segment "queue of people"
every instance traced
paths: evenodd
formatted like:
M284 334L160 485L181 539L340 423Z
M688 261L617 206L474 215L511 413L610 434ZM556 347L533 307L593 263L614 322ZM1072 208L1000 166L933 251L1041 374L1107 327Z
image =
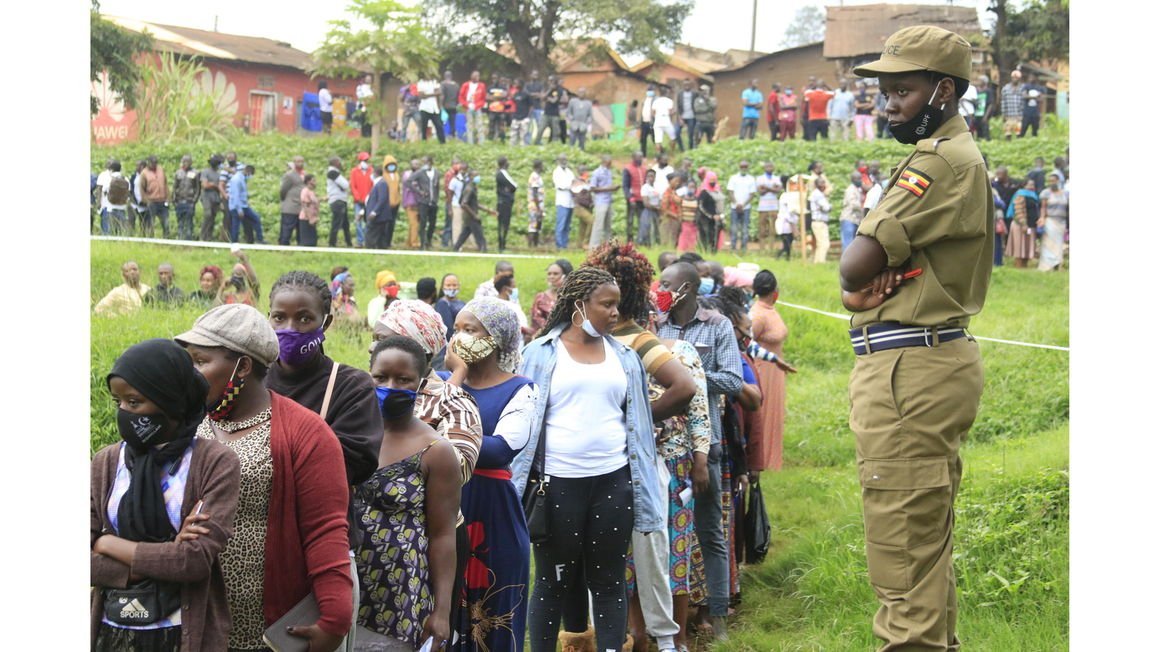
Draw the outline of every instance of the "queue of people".
M739 558L746 490L762 470L780 468L785 374L795 370L780 358L787 331L776 312L777 286L772 272L723 267L694 253L664 253L655 268L633 245L612 241L595 247L579 268L562 259L545 269L550 288L534 298L531 322L519 307L514 266L504 260L468 301L459 298L460 280L453 274L421 283L420 299L398 298L399 281L388 270L378 273L381 305L367 314L353 306L353 277L340 266L324 277L300 269L283 274L270 286L266 315L251 301L220 301L220 288L203 287L184 299L208 302L189 330L170 340L147 340L124 351L106 377L122 439L94 457L92 506L93 642L95 650L265 649L268 629L310 595L316 614L291 623L284 635L306 639L311 650L376 649L520 650L553 651L560 640L582 649L687 650L691 636L727 637L727 616L740 598ZM345 319L361 329L373 318L367 369L340 364L325 354L326 333ZM158 308L148 297L164 286L164 295L178 302L171 266L163 265L169 283L144 288L135 262L125 264L125 285L107 304L120 310ZM243 252L238 253L241 274L254 274ZM258 293L256 274L245 290ZM532 559L538 575L530 591Z

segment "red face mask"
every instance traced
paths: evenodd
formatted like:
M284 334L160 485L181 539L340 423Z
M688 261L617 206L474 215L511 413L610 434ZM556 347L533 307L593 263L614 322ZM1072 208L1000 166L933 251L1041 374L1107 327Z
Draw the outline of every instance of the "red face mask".
M656 293L656 300L658 311L662 313L666 313L670 311L673 303L673 294L671 291L663 290L658 290Z
M774 291L772 296L772 300L771 305L776 303L779 297L779 293L778 291Z
M397 298L399 290L399 285L394 285L392 286L388 286L385 288L387 296L393 298Z

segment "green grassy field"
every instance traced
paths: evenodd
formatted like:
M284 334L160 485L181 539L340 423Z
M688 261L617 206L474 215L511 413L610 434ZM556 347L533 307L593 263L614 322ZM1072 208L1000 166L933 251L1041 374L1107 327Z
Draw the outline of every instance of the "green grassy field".
M968 650L1056 651L1068 648L1069 418L1068 353L981 342L986 379L980 414L963 451L965 472L959 497L956 554L960 600L959 633ZM843 321L784 306L780 311L790 331L785 354L801 371L788 380L784 471L764 473L762 483L773 527L774 544L763 565L743 568L743 601L732 623L731 640L712 649L734 651L811 650L870 650L875 646L870 624L876 603L866 579L853 439L847 425L847 378L853 362ZM1069 272L1047 274L1004 267L995 271L985 310L971 325L978 336L1069 346ZM404 281L456 271L468 296L491 275L493 258L465 258L254 251L251 257L266 291L279 273L302 268L324 274L337 263L352 267L361 307L373 296L373 274L380 268L392 269ZM103 380L115 357L128 346L148 337L170 337L188 328L199 312L193 308L170 311L144 310L128 317L92 318L91 450L116 440L112 407ZM174 264L180 288L195 289L197 268L209 262L226 268L233 261L227 250L94 241L91 247L92 302L120 282L119 264L130 257L141 265L143 281L154 284L158 262ZM748 256L778 276L782 301L841 313L834 263L819 266ZM325 346L328 355L365 369L370 332L330 332ZM550 260L513 260L524 310L545 284L543 271ZM720 255L723 264L736 263L736 256Z

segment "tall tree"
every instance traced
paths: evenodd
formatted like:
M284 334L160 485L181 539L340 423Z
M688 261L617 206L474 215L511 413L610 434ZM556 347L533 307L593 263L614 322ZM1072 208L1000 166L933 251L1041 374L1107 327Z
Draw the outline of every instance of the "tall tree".
M820 42L824 39L826 17L824 11L816 5L807 5L796 12L792 21L787 27L782 43L782 47L789 48Z
M347 9L350 19L330 20L331 27L322 45L313 53L314 65L311 74L317 76L355 77L367 73L373 74L375 97L368 103L368 113L374 117L372 125L372 152L376 151L385 120L385 78L388 73L396 78L410 80L436 75L439 55L427 35L418 9L409 8L394 0L352 0Z
M90 57L91 81L99 81L102 72L107 75L109 89L118 95L126 108L135 108L137 103L137 91L140 75L135 57L152 49L153 38L145 33L139 33L124 29L102 18L98 1L92 0L90 14ZM99 100L91 94L90 99L91 115L95 116L99 109Z
M1004 0L992 0L987 11L994 14L996 18L991 37L992 54L1000 72L1000 80L1007 80L1011 71L1021 62L1066 59L1069 55L1069 0L1029 0L1018 4Z
M566 40L578 50L594 40L597 35L606 37L621 54L645 54L654 59L664 60L663 48L669 48L680 38L684 22L693 6L693 0L636 0L630 3L619 0L506 0L502 3L491 0L430 0L425 6L425 19L441 44L453 45L510 43L525 76L533 70L544 71L552 69L551 54Z

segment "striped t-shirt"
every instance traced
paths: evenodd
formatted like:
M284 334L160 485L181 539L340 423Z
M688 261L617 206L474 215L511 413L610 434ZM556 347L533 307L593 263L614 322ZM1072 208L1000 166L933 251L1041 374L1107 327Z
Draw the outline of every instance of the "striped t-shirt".
M640 357L648 375L654 375L657 370L666 363L675 358L670 350L651 332L646 330L634 322L629 321L613 329L610 334L620 343L633 349Z

